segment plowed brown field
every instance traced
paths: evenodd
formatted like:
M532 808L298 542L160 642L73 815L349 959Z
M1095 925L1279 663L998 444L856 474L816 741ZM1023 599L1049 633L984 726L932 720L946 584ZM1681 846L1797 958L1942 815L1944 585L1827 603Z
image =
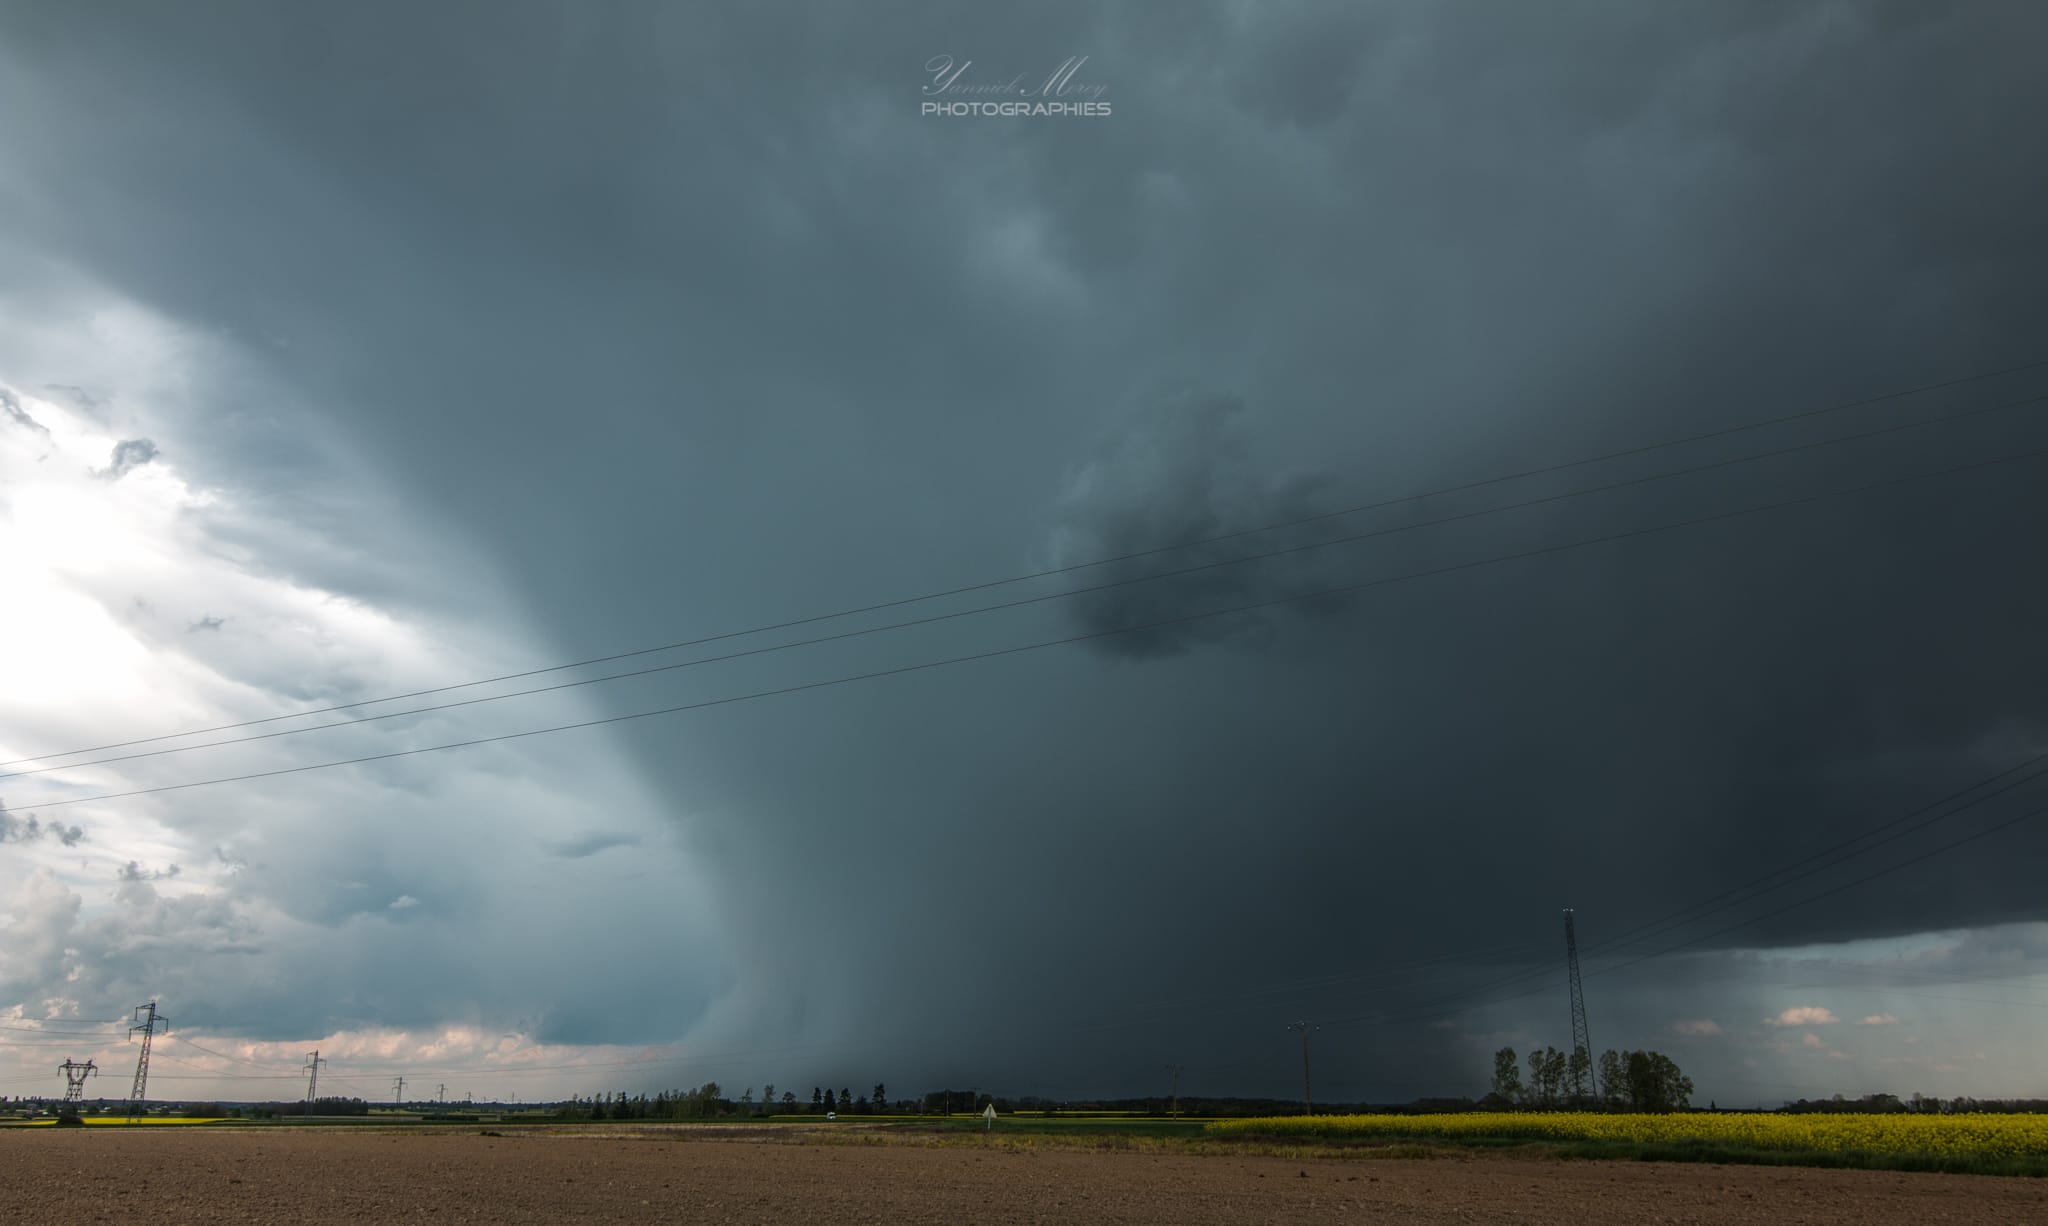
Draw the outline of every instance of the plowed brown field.
M1568 1161L1479 1153L1425 1159L1347 1158L1292 1159L1257 1155L1007 1147L996 1144L823 1144L692 1138L675 1132L622 1136L360 1131L342 1128L207 1129L0 1129L0 1219L15 1222L630 1222L1125 1222L1672 1223L2048 1223L2048 1180L1745 1166Z

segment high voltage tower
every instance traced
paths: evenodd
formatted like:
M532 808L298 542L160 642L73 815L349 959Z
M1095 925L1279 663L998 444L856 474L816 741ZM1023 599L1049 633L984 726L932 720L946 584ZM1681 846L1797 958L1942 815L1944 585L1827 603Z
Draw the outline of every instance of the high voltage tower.
M309 1077L305 1099L309 1114L312 1105L316 1100L317 1077L319 1066L324 1063L317 1049L309 1054L304 1068Z
M89 1060L82 1064L70 1059L58 1067L66 1079L67 1087L59 1117L60 1121L75 1121L79 1119L80 1107L85 1080L97 1072L95 1061Z
M146 1092L146 1083L152 1040L159 1028L169 1030L169 1019L158 1014L156 1001L152 1000L145 1005L137 1005L134 1012L136 1021L129 1031L131 1041L136 1033L143 1035L134 1082L127 1107L127 1119L132 1120L141 1114Z
M1593 1049L1590 1040L1575 933L1573 910L1568 908L1563 911L1567 952L1573 1052L1567 1067L1574 1100L1583 1102L1588 1096L1588 1082L1593 1081L1597 1092L1597 1084L1593 1072Z
M394 1078L394 1097L393 1104L394 1108L402 1109L403 1103L402 1098L405 1079L402 1075Z

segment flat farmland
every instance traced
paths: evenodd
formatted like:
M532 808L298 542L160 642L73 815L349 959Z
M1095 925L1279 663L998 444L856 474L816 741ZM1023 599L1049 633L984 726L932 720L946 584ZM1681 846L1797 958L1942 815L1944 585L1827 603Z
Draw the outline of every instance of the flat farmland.
M970 1138L937 1143L842 1134L749 1139L682 1128L613 1135L208 1127L184 1129L0 1129L0 1204L15 1221L351 1223L396 1221L927 1222L1210 1222L1791 1223L2048 1223L2048 1180L1918 1173L1679 1163L1568 1161L1508 1153L1452 1152L1433 1157L1317 1156L1034 1145Z

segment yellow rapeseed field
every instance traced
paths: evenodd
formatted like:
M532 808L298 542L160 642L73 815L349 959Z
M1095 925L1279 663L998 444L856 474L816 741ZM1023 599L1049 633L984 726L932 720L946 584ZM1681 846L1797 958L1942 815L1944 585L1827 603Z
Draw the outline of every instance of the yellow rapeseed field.
M1433 1115L1343 1115L1226 1120L1208 1125L1210 1133L1297 1136L1463 1140L1494 1138L1571 1142L1710 1143L1770 1150L1857 1151L1890 1155L1919 1154L1957 1158L2048 1158L2048 1116L2020 1114L1619 1114L1544 1112L1540 1113L1460 1113Z

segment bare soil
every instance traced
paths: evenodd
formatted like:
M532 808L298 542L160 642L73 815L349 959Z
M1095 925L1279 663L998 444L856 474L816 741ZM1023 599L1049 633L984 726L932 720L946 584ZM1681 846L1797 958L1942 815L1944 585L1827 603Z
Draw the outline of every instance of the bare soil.
M1352 1156L1302 1159L1254 1155L1007 1146L1001 1143L859 1144L693 1137L684 1131L611 1136L269 1128L160 1128L0 1129L0 1219L24 1222L608 1222L1227 1222L1572 1223L2048 1223L2048 1180L1797 1168L1555 1160L1513 1154L1461 1153L1425 1159Z

